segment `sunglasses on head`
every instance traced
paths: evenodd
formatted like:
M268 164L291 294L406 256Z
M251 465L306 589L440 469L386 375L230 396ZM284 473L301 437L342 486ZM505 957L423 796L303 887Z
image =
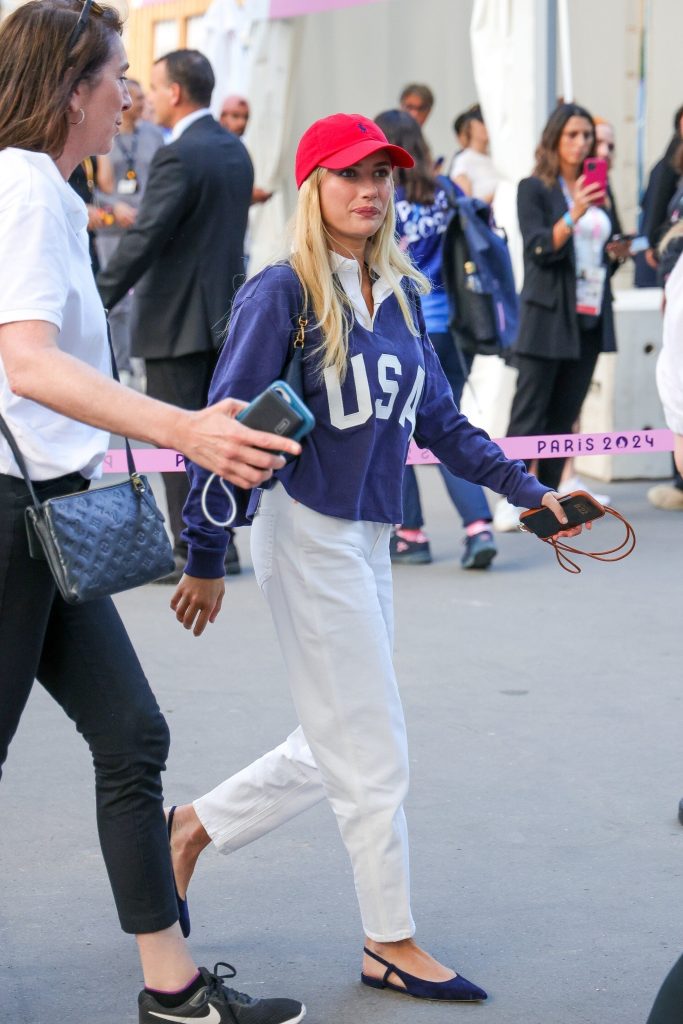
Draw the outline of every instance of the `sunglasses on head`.
M91 8L97 16L103 13L102 8L93 0L84 0L82 9L76 24L69 38L67 49L67 53L70 53L75 47L86 29L90 14Z

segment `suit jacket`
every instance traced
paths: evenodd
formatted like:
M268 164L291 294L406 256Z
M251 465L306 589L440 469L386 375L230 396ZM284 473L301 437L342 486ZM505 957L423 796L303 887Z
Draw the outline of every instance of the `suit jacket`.
M524 280L521 296L520 329L514 350L521 354L553 359L574 359L580 356L579 320L576 310L576 273L574 247L571 238L557 251L552 248L552 227L568 209L560 183L549 187L535 176L520 181L518 192L518 215L524 246ZM602 330L602 351L616 350L609 277L616 267L603 251L603 262L607 269L600 322ZM618 232L618 223L613 205L606 209L612 225L610 235Z
M192 123L176 141L158 150L151 163L148 181L135 225L127 231L103 272L97 278L104 305L110 309L135 285L131 326L133 355L152 359L174 357L219 348L234 293L244 279L243 244L253 184L253 169L245 146L208 115Z
M646 235L652 247L656 247L669 226L668 205L677 188L679 177L673 166L673 160L682 139L675 133L664 155L652 168L641 204L642 214L642 233Z

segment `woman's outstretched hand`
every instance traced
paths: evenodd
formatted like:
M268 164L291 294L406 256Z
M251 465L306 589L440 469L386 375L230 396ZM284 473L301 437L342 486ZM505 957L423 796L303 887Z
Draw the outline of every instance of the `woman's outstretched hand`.
M207 624L215 622L220 611L225 590L224 578L207 579L194 577L184 574L171 600L170 606L175 613L177 620L188 630L192 629L195 637L199 637L203 632Z

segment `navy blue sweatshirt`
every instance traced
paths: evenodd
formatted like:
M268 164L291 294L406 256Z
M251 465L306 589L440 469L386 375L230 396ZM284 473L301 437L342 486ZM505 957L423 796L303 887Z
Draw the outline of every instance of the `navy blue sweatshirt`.
M393 523L402 522L402 477L411 436L420 447L428 448L455 474L506 495L517 506L536 507L548 489L526 472L523 462L509 460L483 430L475 427L457 410L449 385L425 329L419 299L413 299L419 332L417 337L410 334L395 296L391 293L377 309L372 331L355 320L349 334L349 368L343 385L332 367L321 373L319 357L320 331L306 329L304 399L317 421L314 430L304 439L302 453L276 474L289 496L319 513L346 519ZM210 404L229 396L250 401L282 374L291 353L298 318L302 311L302 291L296 275L287 263L268 267L240 288L234 303L228 337L222 349L210 389ZM208 472L188 462L191 490L183 513L187 526L184 535L190 545L187 574L202 578L222 577L227 532L206 522L201 509L201 494ZM215 480L207 504L218 520L226 518L227 502Z

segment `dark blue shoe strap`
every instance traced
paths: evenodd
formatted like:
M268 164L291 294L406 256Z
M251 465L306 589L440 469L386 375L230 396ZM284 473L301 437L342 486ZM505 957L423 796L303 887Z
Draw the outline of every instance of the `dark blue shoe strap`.
M404 972L403 972L394 965L390 963L366 947L364 947L364 953L387 968L387 969L382 979L383 984L387 984L388 977L393 973L403 980L402 976Z
M181 931L185 938L189 937L191 930L191 925L187 900L180 897L174 875L174 890L178 912ZM174 816L178 805L174 805L170 808L167 823L167 827L169 843L170 848L172 827Z

